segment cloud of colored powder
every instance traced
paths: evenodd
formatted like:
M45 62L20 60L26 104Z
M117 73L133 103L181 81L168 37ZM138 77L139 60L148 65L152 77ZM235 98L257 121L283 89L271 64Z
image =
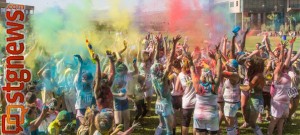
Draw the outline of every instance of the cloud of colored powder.
M38 14L34 14L31 18L31 25L33 32L34 42L37 42L38 49L36 51L43 49L52 56L54 56L57 54L63 54L67 56L72 56L75 54L79 54L84 57L88 57L87 50L85 46L85 39L88 33L94 29L91 19L91 15L92 11L90 7L91 7L91 1L89 0L80 2L76 2L67 6L65 9L61 9L58 7L53 7L46 10ZM31 61L35 61L37 56L30 56L26 60L27 65L33 68L34 66ZM28 43L30 47L34 44L33 42L32 43Z

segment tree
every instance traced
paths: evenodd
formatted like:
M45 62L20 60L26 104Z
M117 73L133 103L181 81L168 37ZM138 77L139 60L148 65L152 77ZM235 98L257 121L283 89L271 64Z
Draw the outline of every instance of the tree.
M293 31L295 30L294 24L293 26L293 22L295 18L292 16L287 16L288 22L289 20L289 24L290 28L289 26L290 29L288 30Z
M262 24L261 27L261 31L265 32L266 30L267 32L267 26L264 24Z
M271 14L270 14L266 17L270 20L271 20L272 23L270 27L272 29L270 30L275 30L275 22L278 16L278 15L273 13Z
M280 26L280 31L284 32L285 30L285 26L283 25Z

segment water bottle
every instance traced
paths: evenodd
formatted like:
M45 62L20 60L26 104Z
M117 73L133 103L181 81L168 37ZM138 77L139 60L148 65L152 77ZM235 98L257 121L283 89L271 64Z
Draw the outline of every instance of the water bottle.
M282 38L282 40L286 41L287 36L285 35L283 35Z
M240 29L239 25L238 27L237 25L233 30L232 32L237 35Z

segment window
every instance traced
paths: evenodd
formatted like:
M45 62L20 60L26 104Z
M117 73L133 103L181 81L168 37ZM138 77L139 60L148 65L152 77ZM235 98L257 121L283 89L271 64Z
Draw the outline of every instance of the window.
M236 1L236 6L238 6L238 1Z
M234 2L230 2L230 7L234 7Z
M5 14L6 10L5 8L1 8L1 14Z

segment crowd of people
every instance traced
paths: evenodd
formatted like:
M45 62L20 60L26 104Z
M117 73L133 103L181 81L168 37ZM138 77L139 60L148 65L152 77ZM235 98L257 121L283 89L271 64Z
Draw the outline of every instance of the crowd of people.
M150 110L154 110L159 119L158 126L149 128L156 128L155 135L175 135L179 120L182 135L193 133L197 135L208 134L219 134L238 135L243 128L253 128L253 134L259 135L276 133L282 135L284 124L290 124L299 103L299 85L300 63L298 59L300 55L300 50L294 51L295 36L290 40L284 40L280 43L271 45L268 35L264 36L262 42L256 44L256 49L248 52L245 47L246 38L248 30L233 35L231 42L226 35L217 45L211 45L205 49L189 45L188 38L183 38L179 34L171 39L161 34L147 34L143 40L143 48L137 51L137 55L124 57L128 42L124 41L124 49L118 52L106 51L106 55L101 56L94 52L91 59L84 59L76 53L73 60L62 57L43 62L44 64L38 71L31 74L37 74L37 79L28 83L23 91L25 96L26 106L28 110L25 117L24 130L23 134L40 135L44 134L53 135L66 134L89 135L113 135L117 134L126 135L133 133L134 129L148 126L144 122L144 118L152 115ZM257 123L268 120L269 124L267 133L263 133ZM244 122L240 127L237 121L237 113L240 109L242 113ZM5 61L3 61L1 70L5 71ZM134 109L134 118L130 114L130 109ZM226 128L226 134L221 132L221 128ZM5 106L5 99L1 97L3 106ZM5 80L2 76L1 86ZM189 130L191 123L193 131ZM220 125L225 122L226 127ZM155 105L150 104L155 100Z

